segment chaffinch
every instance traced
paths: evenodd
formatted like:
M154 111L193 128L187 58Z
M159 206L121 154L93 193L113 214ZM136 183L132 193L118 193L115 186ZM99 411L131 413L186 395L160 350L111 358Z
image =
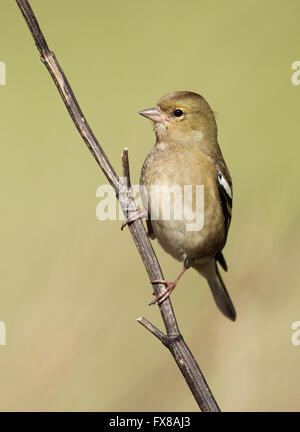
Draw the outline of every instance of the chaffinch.
M187 268L193 267L207 280L217 305L224 315L232 320L236 319L236 312L218 270L218 262L226 272L227 266L222 251L225 244L231 219L232 199L232 181L217 140L217 127L214 113L205 99L196 93L185 91L178 91L162 97L154 108L139 111L141 115L153 121L156 138L156 143L144 162L140 179L142 200L148 211L148 233L151 238L156 238L165 251L179 261L183 262L183 269L173 282L163 281L153 281L153 283L163 283L167 289L150 303L163 302L170 294ZM175 186L183 188L189 184L192 188L191 199L184 203L184 210L181 219L174 217L174 211L178 210L178 201L169 191ZM196 185L201 186L204 193L202 205L202 225L195 229L188 229L191 223L191 218L186 216L186 210L196 218L198 209L196 205ZM170 218L161 217L162 202L170 202ZM153 186L160 192L154 203Z

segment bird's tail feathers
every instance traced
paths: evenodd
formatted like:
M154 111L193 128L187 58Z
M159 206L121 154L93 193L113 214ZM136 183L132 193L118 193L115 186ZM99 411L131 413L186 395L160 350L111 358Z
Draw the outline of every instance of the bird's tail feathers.
M196 268L207 280L212 292L216 304L221 312L227 317L233 321L235 321L236 317L236 312L232 302L222 279L219 272L215 259L213 262L208 263L205 265L197 266Z
M236 317L236 312L233 304L228 293L223 281L220 275L216 263L216 270L217 276L214 281L208 281L210 287L214 298L216 303L218 307L224 315L233 321L235 321Z

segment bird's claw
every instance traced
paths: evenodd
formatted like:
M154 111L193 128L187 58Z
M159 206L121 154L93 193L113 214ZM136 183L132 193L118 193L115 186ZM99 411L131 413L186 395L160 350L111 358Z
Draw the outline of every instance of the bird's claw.
M138 219L141 219L146 217L147 216L147 212L143 209L139 208L137 208L135 212L134 212L123 222L121 226L121 230L123 230L125 227L126 226Z
M149 304L149 306L150 306L156 303L159 305L163 302L169 297L171 293L174 289L176 287L177 281L169 282L165 280L153 280L155 281L151 281L151 283L156 284L160 283L166 286L166 290L154 298Z

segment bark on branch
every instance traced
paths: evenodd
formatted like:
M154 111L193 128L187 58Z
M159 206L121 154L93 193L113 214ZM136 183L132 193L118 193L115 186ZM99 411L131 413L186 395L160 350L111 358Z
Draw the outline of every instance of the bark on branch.
M123 183L119 178L88 124L63 71L60 66L53 52L49 49L46 41L41 31L37 20L27 0L16 0L30 30L43 62L51 75L73 121L83 139L113 188L121 204L122 210L127 218L128 212L135 211L136 207L130 192L130 182L128 156L127 149L122 156L124 175L127 180ZM170 299L168 297L159 307L166 331L166 335L144 318L138 318L139 322L159 339L170 351L183 375L199 406L202 411L220 411L220 410L198 365L180 333ZM142 221L138 219L129 225L130 232L147 271L150 281L164 279L159 263L147 235ZM151 287L158 296L165 288L163 284L156 284Z

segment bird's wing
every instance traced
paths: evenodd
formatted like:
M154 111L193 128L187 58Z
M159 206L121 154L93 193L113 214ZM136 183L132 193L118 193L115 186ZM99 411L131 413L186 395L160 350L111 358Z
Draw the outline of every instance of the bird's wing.
M231 179L226 166L222 166L218 165L217 168L217 184L222 208L224 217L225 228L226 238L228 231L230 225L232 212L232 186Z

